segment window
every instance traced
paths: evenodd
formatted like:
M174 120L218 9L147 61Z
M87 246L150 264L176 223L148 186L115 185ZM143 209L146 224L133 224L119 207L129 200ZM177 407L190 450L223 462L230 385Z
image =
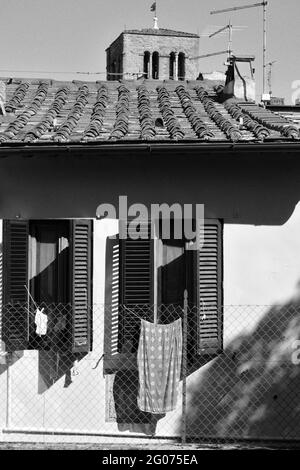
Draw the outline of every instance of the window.
M160 235L158 240L148 239L140 239L136 240L128 239L119 241L119 294L118 329L111 327L105 330L110 332L110 338L106 342L105 348L106 352L104 366L107 373L119 367L121 361L118 357L118 353L129 350L133 353L137 351L139 336L140 317L146 310L148 321L154 321L153 303L158 306L158 321L162 323L169 323L175 319L176 312L182 311L184 290L187 289L189 297L188 335L189 355L194 357L204 354L214 354L222 350L222 225L220 221L215 219L207 219L198 236L204 237L204 244L200 251L192 250L187 250L184 240L178 240L171 236L167 241ZM111 345L118 343L118 350L113 353ZM172 305L171 310L166 306ZM114 317L114 326L117 321ZM107 324L111 319L107 318Z
M169 66L169 77L172 81L174 79L175 71L175 53L173 52L170 53Z
M145 51L144 53L143 66L144 78L147 79L149 78L150 74L150 69L149 71L150 65L150 53L149 51Z
M178 55L178 80L185 80L185 54L181 52Z
M152 78L155 79L159 79L159 54L156 50L152 55Z
M91 336L91 257L92 225L90 220L52 220L48 221L18 220L5 220L3 226L3 254L4 264L3 297L4 302L3 317L3 337L8 351L27 349L37 349L49 347L48 334L39 338L35 333L34 317L35 303L39 306L44 306L48 319L48 323L54 325L63 317L66 330L64 334L64 345L73 352L86 352L90 350Z

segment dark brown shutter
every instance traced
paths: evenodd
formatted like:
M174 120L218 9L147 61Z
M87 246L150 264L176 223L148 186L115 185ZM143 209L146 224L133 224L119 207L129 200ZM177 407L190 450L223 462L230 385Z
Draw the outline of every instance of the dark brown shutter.
M127 306L138 305L151 305L153 302L153 241L151 238L151 227L149 223L142 226L141 233L148 237L146 238L140 238L136 240L128 238L120 241L121 253L121 264L120 268L121 278L121 282L120 303Z
M223 297L222 293L223 289L223 283L222 246L222 225L219 220L211 219L206 219L204 224L199 230L200 239L204 237L204 243L201 249L197 251L195 256L197 277L196 295L197 309L197 354L214 354L221 351L223 347Z
M91 345L91 330L92 308L91 302L92 286L91 272L92 262L91 256L92 244L92 220L73 220L71 234L71 266L72 276L71 299L73 312L72 317L72 352L86 352L90 351Z
M107 245L108 254L110 258L110 269L106 271L106 276L110 281L110 292L107 297L105 317L105 342L104 373L111 373L123 369L136 368L136 359L125 353L136 352L138 345L140 318L153 319L153 311L152 307L154 299L153 276L154 246L150 234L150 226L146 224L141 228L148 238L135 240L129 238L112 240ZM130 349L125 345L131 342Z
M27 348L29 331L28 316L28 295L25 286L28 288L28 256L29 234L29 221L25 220L3 220L3 312L2 327L3 339L5 343L7 351L22 350Z
M136 240L129 238L125 240L121 240L120 247L121 264L120 267L120 302L121 306L120 317L119 347L121 350L127 341L131 341L134 352L137 349L139 336L140 319L144 318L149 320L153 320L153 312L154 292L153 283L154 261L154 245L151 236L151 224L141 224L141 232L148 238L140 238Z

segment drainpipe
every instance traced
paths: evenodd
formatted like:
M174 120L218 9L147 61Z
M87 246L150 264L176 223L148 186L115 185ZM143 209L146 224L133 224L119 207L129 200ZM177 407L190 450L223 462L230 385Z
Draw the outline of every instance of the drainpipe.
M183 337L182 365L182 419L181 426L182 424L181 435L181 442L183 445L186 444L187 433L186 424L187 405L186 394L186 387L187 365L187 327L188 305L188 292L186 288L184 291L184 297L183 320L183 329L182 333Z
M12 361L12 357L11 353L7 353L7 362L6 383L6 428L10 428L11 407L11 373L10 368Z

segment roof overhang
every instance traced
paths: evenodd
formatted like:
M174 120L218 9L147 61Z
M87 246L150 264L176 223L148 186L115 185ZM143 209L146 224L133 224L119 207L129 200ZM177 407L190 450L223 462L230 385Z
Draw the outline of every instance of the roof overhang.
M32 144L25 145L21 143L13 143L0 146L0 158L10 154L27 154L42 157L43 153L48 154L52 152L67 154L75 154L88 152L98 154L104 152L118 153L122 152L126 157L132 151L146 153L158 152L161 153L167 152L182 153L196 152L200 154L215 150L224 154L234 152L234 153L243 152L277 152L291 152L300 151L300 141L288 142L275 140L268 142L224 142L226 141L203 142L199 143L194 141L186 142L167 142L163 141L147 142L133 142L129 143L115 142L111 143L103 142L100 143L96 142L87 143L51 144L46 143Z

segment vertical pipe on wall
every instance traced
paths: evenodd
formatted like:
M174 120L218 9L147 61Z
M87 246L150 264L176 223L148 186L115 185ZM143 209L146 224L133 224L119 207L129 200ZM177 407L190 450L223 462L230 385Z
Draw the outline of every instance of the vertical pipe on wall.
M182 444L186 444L186 387L187 365L187 324L188 302L188 292L186 288L184 291L184 297L183 320L183 339L182 362L182 425L181 438Z
M11 405L11 375L10 368L12 361L11 353L7 353L7 367L6 378L7 382L6 387L6 428L9 429L10 427Z

